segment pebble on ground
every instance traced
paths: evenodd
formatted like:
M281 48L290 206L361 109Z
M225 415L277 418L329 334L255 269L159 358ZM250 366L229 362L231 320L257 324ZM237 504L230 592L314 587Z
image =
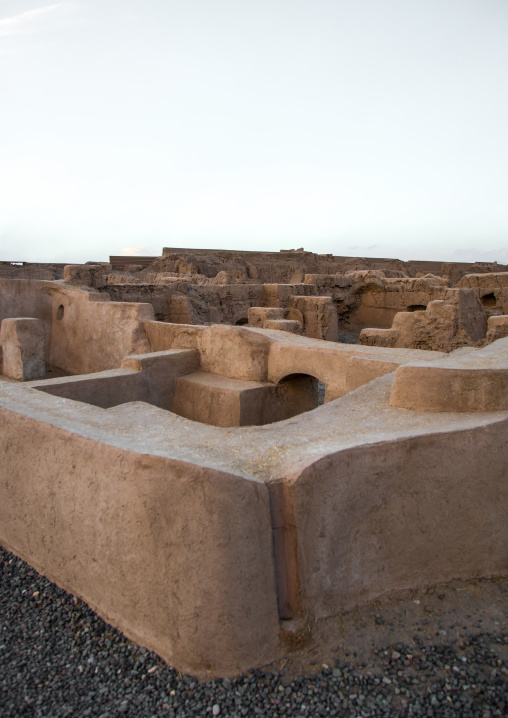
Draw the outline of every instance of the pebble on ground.
M60 589L12 554L0 549L0 715L4 718L57 718L64 716L100 718L165 716L175 718L218 716L224 718L287 716L293 718L336 716L340 718L415 717L505 718L508 714L508 632L498 619L488 630L466 623L471 616L462 617L464 632L459 639L452 636L443 628L431 635L420 626L413 637L396 643L383 640L365 655L345 650L348 646L341 645L323 662L311 658L320 651L306 653L307 674L296 676L290 660L264 670L256 670L235 679L213 680L203 683L188 675L181 675L153 653L132 643L92 612L85 603ZM507 582L499 581L495 590L501 592L506 607ZM372 623L384 630L387 621L377 612ZM436 598L444 604L447 597L441 592Z

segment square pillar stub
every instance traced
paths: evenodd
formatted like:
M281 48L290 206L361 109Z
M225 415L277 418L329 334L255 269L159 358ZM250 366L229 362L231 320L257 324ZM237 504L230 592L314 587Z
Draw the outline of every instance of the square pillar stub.
M2 369L3 375L19 381L27 381L40 379L45 377L45 347L44 326L41 320L34 318L6 318L1 322L0 341L3 356Z

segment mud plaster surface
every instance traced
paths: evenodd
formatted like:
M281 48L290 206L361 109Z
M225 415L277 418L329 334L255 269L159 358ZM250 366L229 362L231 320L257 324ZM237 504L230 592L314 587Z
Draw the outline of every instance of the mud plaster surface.
M400 438L468 429L506 419L507 412L462 414L421 412L390 407L388 403L394 374L379 378L338 399L307 413L271 425L225 429L194 422L143 402L132 402L105 409L40 392L26 384L0 383L0 402L5 407L100 442L143 454L152 454L231 472L252 480L267 481L296 474L322 457L334 452L357 446L393 441Z

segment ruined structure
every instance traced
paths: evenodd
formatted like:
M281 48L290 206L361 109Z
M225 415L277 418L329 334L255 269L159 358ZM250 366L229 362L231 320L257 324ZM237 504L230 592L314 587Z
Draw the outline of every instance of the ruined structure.
M19 278L0 278L2 377L0 381L0 541L58 584L86 600L105 619L182 670L199 675L232 675L283 656L288 636L311 630L313 623L390 592L452 579L505 574L508 561L508 449L504 440L508 422L508 318L504 313L504 271L466 273L462 267L332 257L294 251L263 259L259 254L165 251L161 258L52 268L54 278Z

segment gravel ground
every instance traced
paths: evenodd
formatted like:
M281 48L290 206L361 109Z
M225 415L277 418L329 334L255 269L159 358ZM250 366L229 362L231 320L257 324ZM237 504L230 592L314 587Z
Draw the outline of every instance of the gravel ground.
M12 554L0 549L0 712L1 718L27 716L50 718L58 716L129 717L250 716L334 716L360 718L411 716L440 717L453 716L487 718L508 716L508 634L505 621L499 620L508 595L508 582L501 581L447 588L450 608L437 610L448 603L445 594L422 594L421 599L409 598L416 612L411 614L405 603L374 604L374 610L355 615L341 634L341 645L334 648L315 644L271 669L255 671L234 680L214 680L203 684L170 668L156 655L129 642L124 636L101 620L81 601L55 586ZM392 617L402 611L415 635L395 643L398 631ZM433 630L451 617L461 622L458 628ZM467 597L469 614L457 616L459 596L463 603ZM489 613L491 619L483 621L479 616ZM351 640L343 640L349 629Z

